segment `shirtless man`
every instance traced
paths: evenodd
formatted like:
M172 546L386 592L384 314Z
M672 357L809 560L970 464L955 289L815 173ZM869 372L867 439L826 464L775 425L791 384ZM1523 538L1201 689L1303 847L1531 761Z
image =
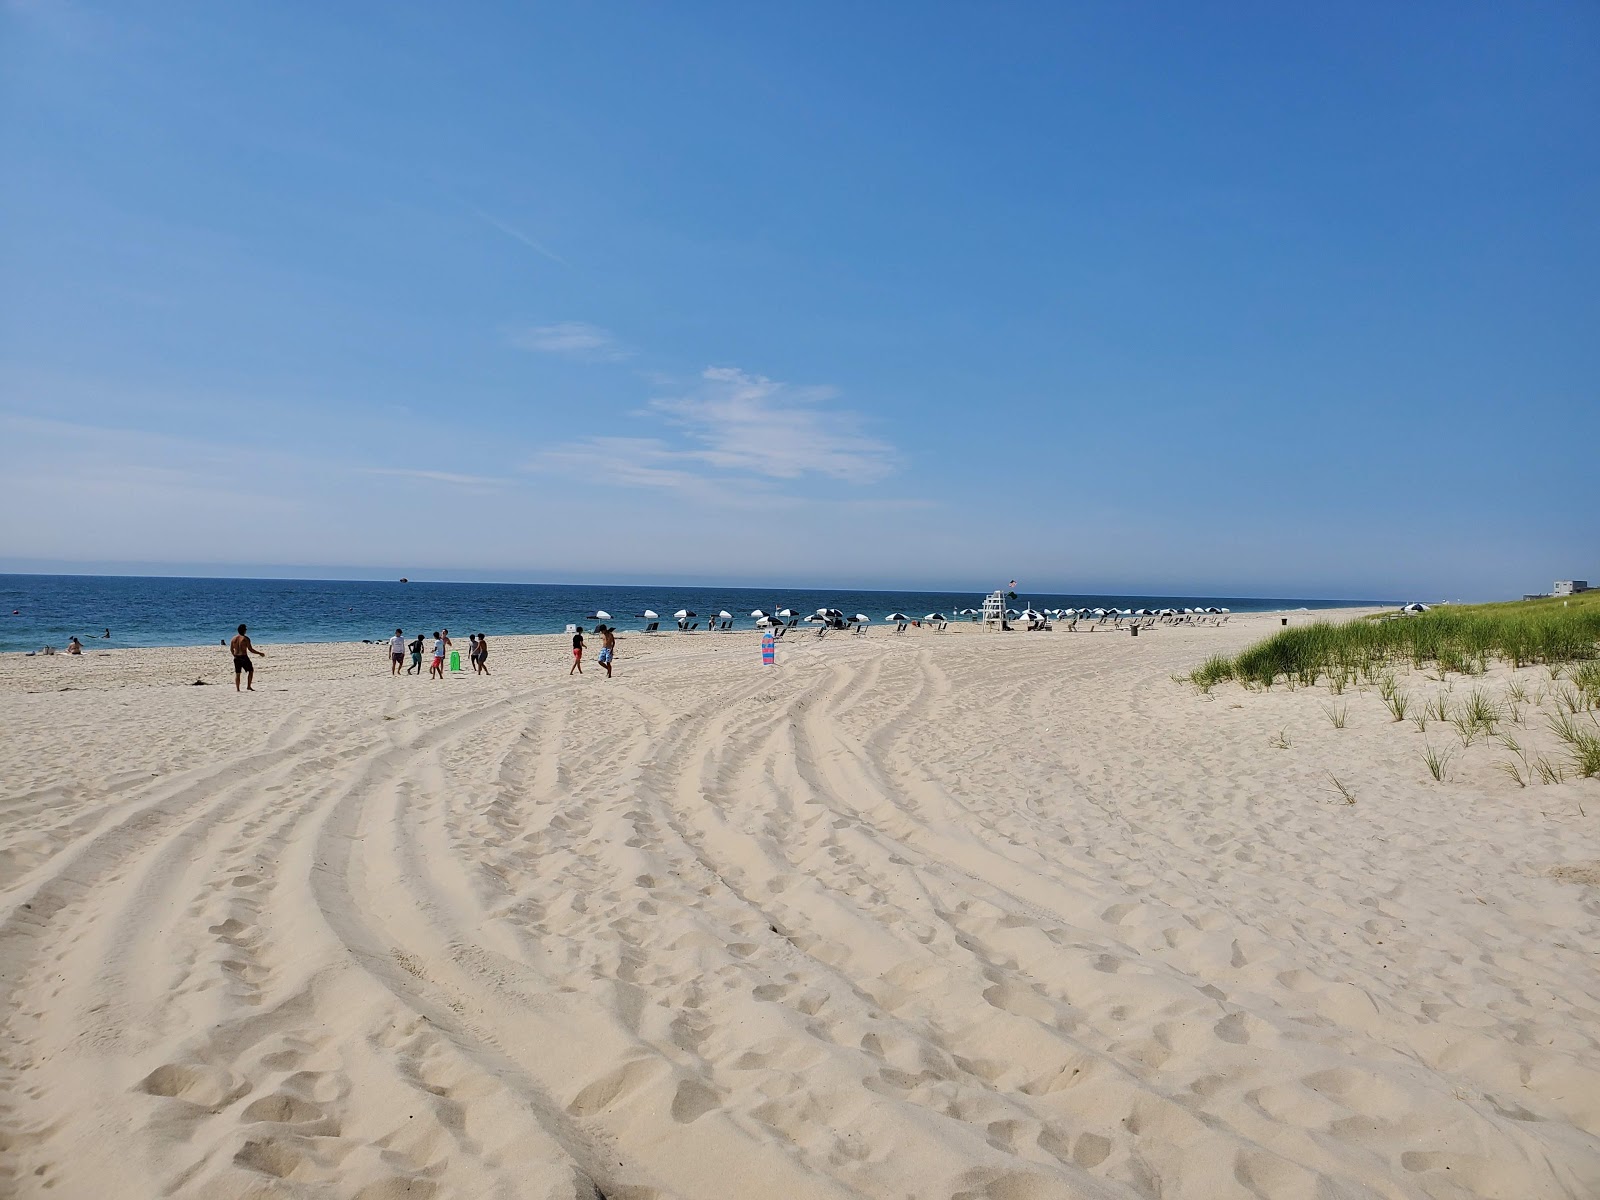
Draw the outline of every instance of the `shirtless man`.
M249 655L265 657L265 653L255 648L247 634L247 625L240 624L236 635L229 644L229 650L233 657L236 692L240 690L241 676L248 676L249 682L244 690L253 690L253 665Z
M602 647L598 656L598 663L605 669L607 678L611 678L615 644L616 640L613 630L609 626L603 625L598 628L602 638Z

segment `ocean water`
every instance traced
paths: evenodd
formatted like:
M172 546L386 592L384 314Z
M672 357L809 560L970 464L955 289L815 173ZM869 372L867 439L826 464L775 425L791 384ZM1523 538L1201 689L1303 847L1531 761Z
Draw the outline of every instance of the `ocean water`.
M707 616L724 609L736 615L734 629L752 629L751 610L789 607L805 615L823 606L867 614L877 623L894 610L915 616L982 606L979 593L950 591L617 586L48 575L0 574L0 652L30 651L49 643L59 648L74 634L91 650L106 647L208 645L229 637L242 621L258 644L386 639L399 626L409 635L448 627L456 637L479 631L489 636L559 632L569 623L592 625L591 613L601 609L623 630L643 628L637 614L648 608L662 614L663 629L675 628L671 615L681 607L696 612L702 630ZM1149 595L1066 595L1023 593L1013 607L1172 607L1225 606L1237 612L1336 607L1375 601Z

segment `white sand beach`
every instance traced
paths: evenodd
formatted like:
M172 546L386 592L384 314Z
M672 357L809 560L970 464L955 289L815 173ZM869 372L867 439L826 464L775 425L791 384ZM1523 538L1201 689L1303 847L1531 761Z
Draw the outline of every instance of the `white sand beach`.
M236 695L222 647L0 658L5 745L0 811L0 1194L52 1198L443 1197L557 1200L1220 1198L1595 1197L1600 1188L1600 779L1518 787L1495 763L1507 753L1487 740L1457 747L1444 782L1431 779L1420 754L1445 739L1393 720L1375 691L1192 689L1171 677L1279 627L1262 614L1211 628L997 634L969 628L787 638L766 669L754 634L621 635L616 678L570 678L564 637L492 638L491 677L389 678L384 646L265 646L254 695ZM1534 699L1526 739L1546 748ZM1507 686L1505 671L1456 688ZM1419 697L1446 686L1416 673Z

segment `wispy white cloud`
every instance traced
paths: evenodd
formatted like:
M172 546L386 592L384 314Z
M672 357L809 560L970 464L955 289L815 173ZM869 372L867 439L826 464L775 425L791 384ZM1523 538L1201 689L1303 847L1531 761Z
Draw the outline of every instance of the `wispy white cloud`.
M562 355L592 361L617 361L629 357L632 352L625 347L607 330L585 322L569 321L517 330L510 334L508 339L513 346L530 351Z
M688 395L653 400L648 407L681 429L695 448L684 451L685 455L719 469L775 479L795 479L811 473L854 484L874 483L890 475L898 458L893 447L862 432L863 420L857 413L823 406L837 395L830 387L788 385L730 367L711 367L702 372L702 385Z
M424 469L385 467L362 467L357 469L360 473L408 479L457 486L477 488L494 488L507 485L509 481L501 478L471 475Z
M566 260L520 229L474 206L471 210L474 216L509 237L548 259L562 265L567 265Z
M696 386L684 394L653 399L639 415L658 420L678 436L598 436L551 447L529 465L534 469L577 473L619 486L659 489L710 500L779 498L785 484L812 476L858 486L878 483L893 473L899 458L894 447L865 433L861 415L829 404L836 396L832 388L789 385L728 366L705 369Z

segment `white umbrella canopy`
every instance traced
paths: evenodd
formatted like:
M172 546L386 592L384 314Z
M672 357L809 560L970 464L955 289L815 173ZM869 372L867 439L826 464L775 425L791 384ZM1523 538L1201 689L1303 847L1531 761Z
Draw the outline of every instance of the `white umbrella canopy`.
M697 616L696 612L685 609L681 609L674 613L674 619L681 620Z
M717 619L722 620L729 620L733 619L733 615L726 610L721 610L717 615Z
M885 616L884 620L892 622L905 622L911 619L905 614L897 612L893 612Z
M786 620L794 618L798 615L792 608L783 608L778 610L775 615Z
M587 615L587 620L611 620L611 615L603 610L597 610Z
M864 624L869 623L871 619L867 614L857 613L851 618L851 622Z
M750 613L751 617L759 621L767 619L767 614L762 610L758 608Z
M640 619L655 620L659 619L659 615L653 610L647 609L637 615Z
M933 622L945 621L947 619L942 613L934 612L926 615L922 620Z

